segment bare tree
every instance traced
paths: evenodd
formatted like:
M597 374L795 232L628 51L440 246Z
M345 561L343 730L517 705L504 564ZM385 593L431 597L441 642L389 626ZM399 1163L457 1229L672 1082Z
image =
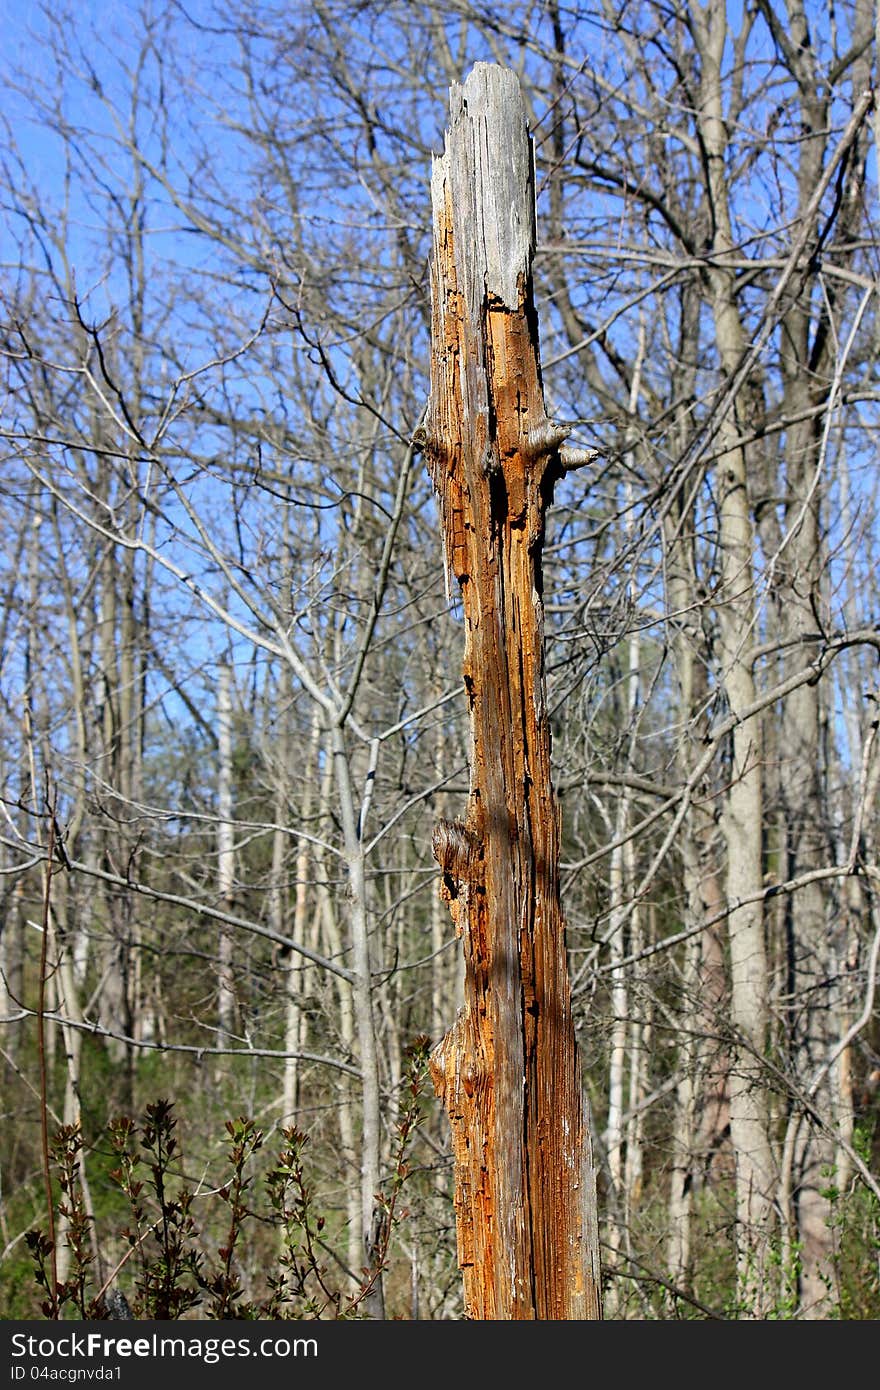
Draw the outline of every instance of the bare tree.
M370 1311L456 1317L462 1310L452 1219L454 1156L442 1107L426 1105L409 1174L409 1218L387 1222L408 1039L445 1028L460 997L461 951L435 888L429 825L454 818L468 793L469 709L458 698L460 624L466 614L454 556L444 561L430 479L411 445L430 393L429 157L441 147L448 87L487 59L517 71L533 142L539 235L530 274L542 345L541 409L572 425L571 446L602 453L541 496L544 666L574 1027L594 1118L608 1316L864 1316L879 1306L865 1269L877 1055L876 596L876 139L874 14L859 0L824 9L781 0L746 7L583 4L315 0L295 11L223 2L208 15L169 3L91 23L83 13L47 7L26 44L16 12L4 57L2 608L0 631L4 1063L15 1116L38 1118L35 1031L48 781L67 867L53 866L45 1035L53 1112L97 1129L107 1110L152 1100L158 1077L184 1097L205 1173L218 1164L217 1119L245 1107L310 1131L330 1264L354 1298L370 1283ZM28 1124L4 1141L0 1231L13 1263L44 1196ZM246 1258L256 1281L268 1258L258 1242Z
M574 1032L558 879L558 826L550 779L550 738L545 709L541 548L554 474L593 458L562 447L567 431L549 421L544 410L530 280L534 241L531 154L515 73L483 63L451 95L452 115L445 156L436 163L432 183L434 216L432 392L423 443L441 507L447 563L462 591L467 635L464 668L472 735L470 795L466 820L438 822L433 845L465 954L465 1009L434 1055L434 1078L453 1124L459 1254L469 1315L478 1318L600 1318L598 1247L592 1157Z

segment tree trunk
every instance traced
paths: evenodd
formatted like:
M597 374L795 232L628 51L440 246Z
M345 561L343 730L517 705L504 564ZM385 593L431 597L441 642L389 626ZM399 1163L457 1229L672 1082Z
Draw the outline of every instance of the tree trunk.
M807 1320L831 1316L836 1302L833 1209L826 1192L841 1181L833 1172L839 1155L835 1131L844 1136L849 1125L847 1096L840 1091L840 1068L827 1069L816 1091L811 1082L845 1030L846 916L830 883L806 883L786 904L789 987L793 1003L787 1022L792 1075L801 1094L810 1093L811 1107L796 1119L793 1196L800 1264L799 1314ZM831 491L825 443L829 412L835 409L833 380L841 366L841 340L845 303L838 285L824 291L820 309L811 278L794 298L782 322L787 350L781 358L783 415L788 421L784 444L784 479L777 487L785 499L783 540L772 558L785 672L797 670L830 618L828 534L821 514ZM782 706L779 728L783 877L791 880L833 861L822 703L819 685L812 682L793 690ZM829 103L808 37L812 20L800 0L788 7L793 71L798 80L801 129L797 171L799 213L805 219L828 158ZM853 268L864 213L864 186L868 131L863 127L840 171L832 244L835 264ZM853 9L852 107L871 86L874 7L861 0ZM815 236L828 237L829 225Z
M550 780L550 733L545 704L541 557L545 520L554 482L575 458L559 457L565 433L547 419L544 409L531 278L535 226L532 155L519 83L511 71L481 62L451 94L451 129L432 178L434 232L431 397L423 445L440 504L448 567L461 588L466 632L464 675L471 721L471 785L465 822L438 822L433 838L446 896L464 946L465 1007L432 1056L433 1082L451 1117L458 1247L469 1319L598 1319L600 1314L595 1184L573 1021L558 877L559 820Z
M235 853L233 811L233 739L232 712L232 668L224 658L219 667L217 693L218 781L217 801L217 887L220 906L230 913L235 906ZM230 930L224 926L219 933L218 949L217 1012L219 1039L224 1045L230 1042L234 1031L236 1007L233 959L233 942Z
M349 925L353 972L353 1000L361 1073L361 1154L360 1158L362 1265L369 1274L369 1287L361 1305L368 1316L382 1320L384 1316L383 1274L381 1265L386 1219L380 1198L382 1134L381 1095L367 904L366 862L362 837L362 818L355 809L351 769L342 728L337 724L330 736L345 846L344 852L349 896Z
M774 1204L778 1171L772 1145L764 1058L768 1032L768 981L762 893L763 883L762 727L760 717L745 718L732 730L730 780L722 821L727 850L726 886L731 986L730 1123L736 1166L736 1239L738 1299L742 1317L764 1318L771 1296L769 1253L775 1231ZM746 452L741 442L745 427L740 400L718 423L716 481L719 503L718 654L721 680L731 714L738 715L755 701L755 681L748 654L756 619L754 581L755 549L749 500ZM706 156L707 191L714 219L713 258L706 279L723 382L733 379L748 344L737 307L735 271L728 261L735 248L725 176L728 134L722 107L722 57L727 37L726 8L718 0L694 18L702 65L699 125Z

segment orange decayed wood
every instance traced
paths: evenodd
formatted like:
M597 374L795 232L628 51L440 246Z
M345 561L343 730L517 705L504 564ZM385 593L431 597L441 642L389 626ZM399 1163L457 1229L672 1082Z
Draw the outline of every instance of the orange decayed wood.
M462 86L453 87L445 153L435 164L432 186L434 226L431 393L423 447L440 505L448 567L461 588L466 633L464 675L471 726L471 786L464 823L445 823L435 840L465 959L465 1002L458 1019L432 1054L432 1074L452 1127L458 1248L468 1317L475 1319L595 1319L601 1317L595 1182L573 1019L558 875L559 819L550 777L550 734L545 695L541 556L547 506L563 467L558 453L566 434L545 417L531 276L535 239L532 153L517 76L507 69L479 63ZM448 871L461 861L468 869L459 882Z

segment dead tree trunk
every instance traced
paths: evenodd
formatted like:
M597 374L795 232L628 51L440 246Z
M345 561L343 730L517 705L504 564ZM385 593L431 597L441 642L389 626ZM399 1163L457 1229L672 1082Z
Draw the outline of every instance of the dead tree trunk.
M562 448L567 432L546 419L531 276L535 228L532 150L518 81L512 70L478 63L464 84L451 88L451 123L444 156L435 161L432 184L434 226L431 397L422 444L439 499L448 566L461 588L466 630L464 677L471 719L471 783L466 818L436 825L433 846L466 961L465 1003L457 1022L433 1052L431 1072L452 1124L458 1249L468 1317L475 1319L595 1319L600 1317L595 1184L573 1021L558 877L559 820L550 780L550 735L545 696L541 559L546 513L556 479L589 456Z

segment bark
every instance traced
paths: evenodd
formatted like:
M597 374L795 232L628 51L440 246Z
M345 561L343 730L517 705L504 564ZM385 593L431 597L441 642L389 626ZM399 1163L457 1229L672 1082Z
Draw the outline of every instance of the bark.
M831 409L839 328L832 320L841 315L838 287L832 284L817 315L812 302L812 279L793 300L781 323L787 349L781 359L784 414L794 421L785 434L784 537L774 555L778 620L784 653L783 674L797 668L825 615L828 560L820 510L830 487L825 475L825 411ZM845 1028L846 918L831 886L817 881L808 884L787 902L786 934L789 993L795 1004L787 1020L792 1073L803 1095ZM850 1122L846 1072L830 1068L813 1099L824 1128L805 1115L797 1120L793 1202L800 1261L800 1315L809 1319L828 1317L834 1302L834 1239L828 1190L841 1157L833 1132L845 1138ZM779 729L783 874L788 880L834 861L828 805L820 688L808 683L792 692L782 707ZM799 0L789 0L790 66L797 80L803 139L799 149L798 188L800 215L805 221L813 192L822 177L828 146L828 103L821 86L807 16ZM868 130L863 128L841 170L831 260L851 264L863 217L862 187ZM853 106L871 81L870 40L873 22L871 7L862 0L854 10L853 46L864 51L852 67Z
M607 1158L611 1200L608 1224L608 1245L613 1254L631 1253L629 1233L633 1170L642 1167L633 1140L639 1117L634 1111L639 1085L639 1050L641 1022L633 1007L630 973L622 963L628 949L634 949L638 936L638 905L631 901L635 879L633 839L625 839L630 822L632 790L625 786L619 795L613 837L616 843L610 861L610 918L609 937L611 957L616 966L611 975L612 1032L609 1071L607 1135ZM641 640L640 630L636 627L630 632L627 648L627 670L625 686L625 704L618 717L627 737L625 772L636 772L639 724ZM629 401L631 414L637 407L645 345L644 328L642 324ZM620 1308L621 1281L613 1281L606 1296L606 1316ZM624 1089L628 1056L630 1065L629 1082L630 1120L624 1121ZM632 485L628 477L623 487L627 511L632 505ZM635 583L629 580L629 599L635 604ZM631 540L631 520L626 521L627 540ZM632 467L633 449L626 460Z
M353 973L353 1002L361 1072L362 1123L360 1173L362 1265L369 1274L369 1289L363 1301L363 1308L371 1318L384 1318L384 1302L381 1257L385 1233L385 1213L380 1199L382 1136L380 1079L366 894L366 864L360 817L356 814L350 764L342 729L338 725L332 730L331 745L344 839L344 856L349 894L349 926Z
M75 933L70 928L69 884L63 876L53 882L53 902L47 920L50 937L51 958L55 960L57 1004L63 1018L77 1024L83 1024L81 1001L83 978L79 978L73 951L66 943L75 940ZM65 1081L62 1118L64 1125L80 1130L82 1126L82 1029L65 1023L59 1026L65 1066ZM89 1236L95 1272L99 1283L103 1281L103 1266L89 1178L90 1154L84 1145L79 1154L78 1179L86 1212L90 1218ZM59 1206L56 1228L56 1266L58 1279L64 1281L69 1275L71 1250L68 1239L70 1213L62 1202Z
M730 1122L727 1105L728 1063L720 1038L727 999L723 951L718 928L708 927L686 941L682 973L684 1018L679 1054L679 1077L672 1134L668 1211L667 1267L672 1284L687 1291L692 1277L692 1235L695 1194L710 1175L711 1165ZM708 734L706 667L697 657L702 637L700 612L693 612L699 593L694 546L695 514L689 507L680 517L674 513L665 522L667 603L670 613L685 615L676 622L673 650L679 691L682 730L676 751L682 782L690 775L694 746ZM723 893L714 865L714 821L704 805L690 805L682 827L681 846L685 927L695 929L718 916L723 907ZM701 803L709 796L709 783L699 789ZM677 1301L671 1295L669 1305L674 1311Z
M731 733L731 778L722 820L727 852L726 885L730 958L732 1040L730 1074L731 1134L736 1162L737 1290L742 1316L763 1317L770 1298L769 1239L772 1235L776 1166L770 1138L769 1110L763 1065L768 1029L768 976L762 904L762 732L760 718L743 719ZM719 559L718 616L721 677L731 714L739 714L755 702L755 682L748 655L755 619L754 573L755 549L750 510L746 454L741 442L746 422L739 419L740 401L723 417L718 428ZM707 192L713 223L713 256L706 278L723 381L732 381L744 360L748 343L736 304L735 271L726 263L734 250L725 165L728 135L722 107L721 63L727 34L725 6L717 2L693 17L701 59L700 128L705 151Z
M454 1150L458 1255L469 1319L597 1319L600 1313L594 1177L573 1021L558 876L559 820L550 780L550 732L545 703L541 554L546 510L563 467L559 452L566 433L546 419L530 276L535 234L532 157L518 81L512 71L478 63L463 86L451 88L451 123L444 156L435 163L432 185L434 228L431 393L423 446L440 504L448 568L461 587L466 633L464 669L472 741L470 795L464 822L439 822L433 840L447 898L464 945L465 1007L432 1056L433 1081L449 1112Z
M295 1054L305 1049L308 1033L308 1018L303 1006L305 992L304 971L298 962L288 957L285 981L285 1049L291 1054L285 1059L281 1124L289 1126L296 1123L300 1100L300 1062ZM311 900L309 875L312 858L308 841L302 836L296 850L292 937L296 940L306 940L310 912L314 917L314 907ZM312 813L313 788L321 782L318 764L321 729L317 710L315 709L306 759L307 774L304 780L300 810L301 823L307 827ZM283 885L283 849L286 836L279 829L273 838L273 902L283 931L285 895ZM281 763L276 796L278 827L286 810L288 790L286 780L290 775L290 753L288 736L285 730L281 738Z
M225 659L219 667L217 694L218 780L217 865L217 886L220 905L225 911L232 912L235 906L235 855L233 809L233 746L231 668ZM228 1042L233 1035L236 1010L233 959L233 943L230 929L221 928L218 943L217 1013L220 1040Z

